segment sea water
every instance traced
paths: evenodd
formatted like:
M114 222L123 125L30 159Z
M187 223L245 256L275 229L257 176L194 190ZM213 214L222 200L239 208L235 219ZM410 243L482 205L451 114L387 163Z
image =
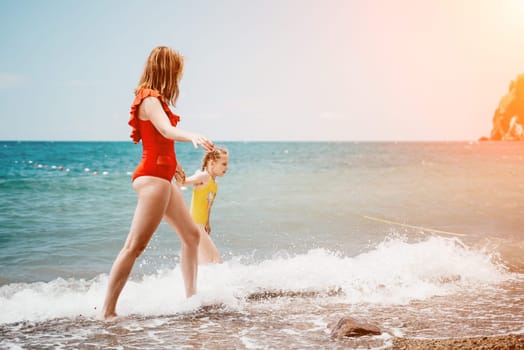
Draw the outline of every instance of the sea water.
M524 144L507 142L359 142L221 142L230 151L230 165L226 176L218 178L219 188L211 216L212 237L224 259L224 264L200 267L198 274L198 295L186 300L180 268L180 245L177 235L165 223L161 224L143 255L138 260L116 308L122 319L110 322L97 321L112 263L125 240L136 203L130 177L141 155L141 147L130 142L0 142L0 348L76 348L153 349L192 348L222 349L339 348L355 347L388 348L393 336L428 337L460 337L524 332ZM383 335L356 339L334 340L329 337L331 323L347 315L380 326ZM201 167L202 151L177 142L177 155L188 176ZM182 189L188 204L192 188Z

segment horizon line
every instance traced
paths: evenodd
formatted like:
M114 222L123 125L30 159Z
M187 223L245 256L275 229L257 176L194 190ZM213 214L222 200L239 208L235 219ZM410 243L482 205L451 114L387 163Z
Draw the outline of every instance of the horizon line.
M375 140L371 139L365 140L348 140L336 139L332 140L328 139L311 140L313 139L296 140L274 139L263 139L241 140L230 139L230 140L222 139L224 140L214 140L213 143L232 142L244 143L249 142L283 142L290 143L294 142L299 143L311 142L327 143L325 142L346 143L357 143L364 142L375 143L386 142L390 143L399 142L411 142L415 143L430 142L488 142L493 140L482 140L478 139L467 139L439 140L435 139L419 140L409 140L391 139ZM120 142L128 142L133 143L133 140L81 140L55 139L57 140L49 139L0 139L0 142L98 142L102 143L105 142L109 143ZM174 141L177 143L190 143L188 142Z

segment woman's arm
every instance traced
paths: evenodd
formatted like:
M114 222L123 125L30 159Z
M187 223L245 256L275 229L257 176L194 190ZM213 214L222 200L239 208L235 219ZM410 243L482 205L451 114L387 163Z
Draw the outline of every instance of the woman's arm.
M177 165L175 173L175 180L179 185L183 185L185 183L186 177L185 172L183 168L180 164L181 163L177 163Z
M199 145L207 151L213 150L213 143L204 136L194 133L172 126L158 98L154 97L146 97L140 107L141 109L140 114L144 120L150 120L160 134L166 138L181 142L192 142L195 148Z

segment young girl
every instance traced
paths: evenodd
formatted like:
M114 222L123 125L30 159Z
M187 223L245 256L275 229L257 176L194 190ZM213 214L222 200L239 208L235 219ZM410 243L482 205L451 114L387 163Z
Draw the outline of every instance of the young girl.
M215 147L213 151L207 152L202 163L202 168L193 175L187 178L184 184L193 184L193 189L190 209L190 213L200 232L200 240L198 248L198 264L222 263L222 259L216 247L210 237L211 230L209 221L211 208L217 192L218 186L215 180L217 176L221 176L225 175L228 165L228 153L225 149Z
M126 242L115 260L110 274L107 292L101 317L105 319L115 317L117 301L138 256L143 252L162 219L165 219L179 236L182 244L181 268L184 280L186 296L190 297L196 293L197 265L197 252L200 233L190 216L182 194L171 182L177 171L179 177L184 177L183 171L177 161L173 141L192 142L196 148L198 144L206 151L213 151L213 143L203 136L177 128L179 117L172 112L168 105L174 106L179 95L179 84L183 70L183 57L169 47L161 46L152 50L146 62L144 70L135 91L135 99L132 103L129 124L132 128L131 137L136 144L142 139L143 155L132 177L133 187L137 194L137 205Z

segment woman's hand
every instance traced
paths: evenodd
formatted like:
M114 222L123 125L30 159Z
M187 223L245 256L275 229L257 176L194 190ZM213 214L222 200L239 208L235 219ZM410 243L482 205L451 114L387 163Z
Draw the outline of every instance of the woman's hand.
M212 141L205 137L201 135L197 134L193 134L191 138L191 142L192 142L195 148L197 148L199 144L204 150L208 152L213 150L214 149L214 145Z
M183 185L185 183L186 179L185 171L184 170L180 163L177 163L177 167L175 173L175 180L181 185Z

